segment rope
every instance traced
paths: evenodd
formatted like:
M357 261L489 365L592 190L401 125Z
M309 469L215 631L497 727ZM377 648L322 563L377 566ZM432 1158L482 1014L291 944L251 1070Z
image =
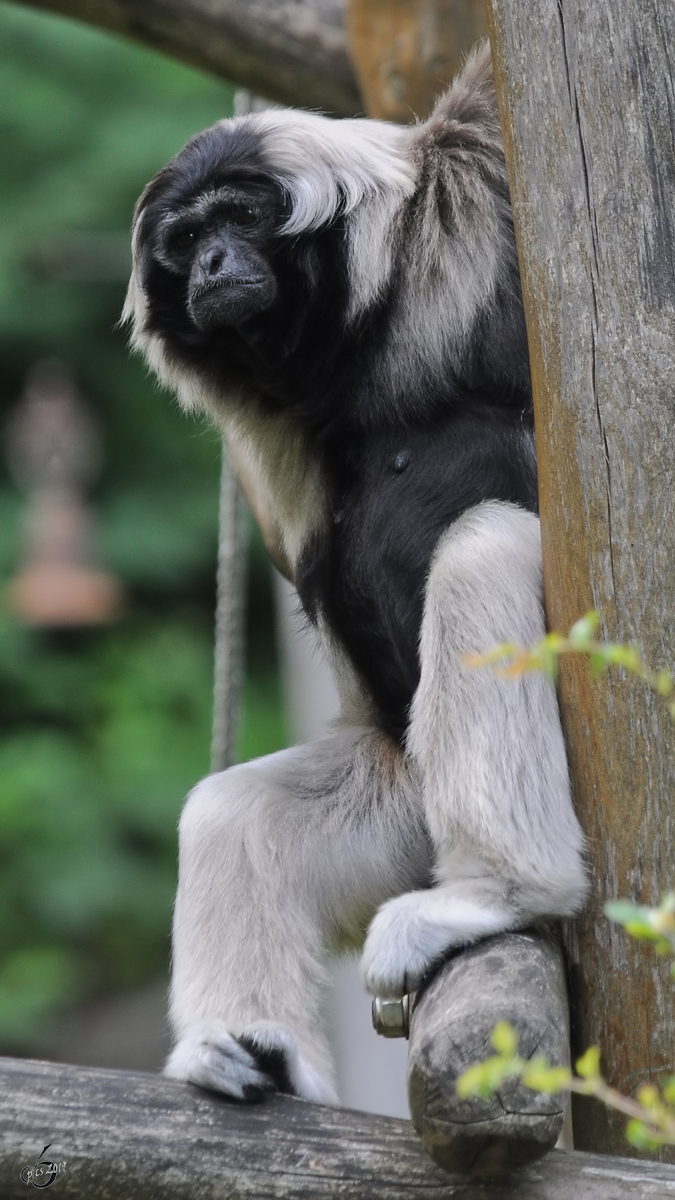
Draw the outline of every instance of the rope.
M239 486L223 445L219 517L219 534L215 631L214 691L211 767L212 772L224 770L232 764L239 719L243 670L245 633L246 547L247 542L243 500Z

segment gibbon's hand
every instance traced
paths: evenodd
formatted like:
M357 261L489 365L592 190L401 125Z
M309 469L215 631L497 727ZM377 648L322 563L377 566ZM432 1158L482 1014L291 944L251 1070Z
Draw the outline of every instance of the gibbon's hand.
M482 937L511 928L515 921L514 914L501 907L489 908L463 898L453 897L449 889L437 888L408 893L390 900L382 906L371 923L361 959L360 972L362 983L372 995L397 998L418 988L424 978L450 949L471 943Z

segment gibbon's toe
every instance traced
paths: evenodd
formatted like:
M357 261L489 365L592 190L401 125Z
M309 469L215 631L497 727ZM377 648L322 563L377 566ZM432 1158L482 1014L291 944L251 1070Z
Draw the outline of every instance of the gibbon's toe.
M250 1103L257 1102L276 1091L319 1103L332 1104L339 1103L333 1084L323 1077L300 1056L294 1036L284 1028L266 1021L246 1028L235 1036L218 1025L201 1024L193 1026L185 1032L168 1058L163 1073L170 1078L192 1083L209 1090L216 1091L239 1101Z
M163 1072L167 1077L196 1085L246 1103L261 1101L267 1095L277 1090L276 1082L265 1070L250 1051L236 1039L223 1030L196 1025L186 1032L169 1056Z

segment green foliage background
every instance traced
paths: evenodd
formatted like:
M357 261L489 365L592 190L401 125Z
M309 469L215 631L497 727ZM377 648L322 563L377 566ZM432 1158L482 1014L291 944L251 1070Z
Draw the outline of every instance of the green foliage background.
M125 334L116 327L123 299L127 236L134 202L146 181L195 131L232 112L232 90L220 82L78 24L5 5L0 6L0 139L3 149L0 201L0 422L17 402L27 370L37 360L56 356L69 364L102 429L105 467L91 499L97 512L99 557L124 583L127 599L124 617L113 627L57 633L20 628L4 606L0 612L0 1048L26 1051L45 1019L65 1002L141 982L166 968L171 904L175 881L175 825L182 800L189 787L208 770L219 444L212 430L183 416L126 351ZM283 746L285 734L277 681L269 575L256 539L251 560L250 649L239 755L243 759ZM74 233L111 234L114 263L108 280L65 279L43 267ZM0 583L10 578L20 562L22 498L14 487L0 463Z

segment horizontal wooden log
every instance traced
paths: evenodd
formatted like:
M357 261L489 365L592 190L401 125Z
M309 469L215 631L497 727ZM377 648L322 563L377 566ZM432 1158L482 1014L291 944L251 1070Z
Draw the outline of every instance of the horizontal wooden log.
M34 1194L20 1178L21 1169L32 1166L45 1145L50 1144L46 1157L60 1168L49 1197L60 1200L276 1200L558 1200L674 1200L675 1167L558 1150L510 1178L481 1181L446 1174L427 1157L409 1122L336 1108L320 1107L279 1095L254 1107L243 1107L192 1087L147 1074L85 1068L24 1060L0 1059L0 1195L3 1200L18 1200Z
M27 5L75 18L128 37L218 75L271 100L285 104L320 108L337 115L352 115L364 109L348 54L342 0L23 0Z
M504 1173L539 1158L554 1147L562 1129L567 1097L541 1095L512 1080L490 1100L459 1100L456 1091L456 1079L469 1066L491 1054L490 1035L498 1021L507 1019L517 1032L521 1056L545 1055L552 1064L569 1066L569 1024L567 990L560 942L554 931L532 930L491 937L449 959L417 999L412 1012L408 1066L408 1094L413 1121L427 1151L443 1168L479 1175Z

